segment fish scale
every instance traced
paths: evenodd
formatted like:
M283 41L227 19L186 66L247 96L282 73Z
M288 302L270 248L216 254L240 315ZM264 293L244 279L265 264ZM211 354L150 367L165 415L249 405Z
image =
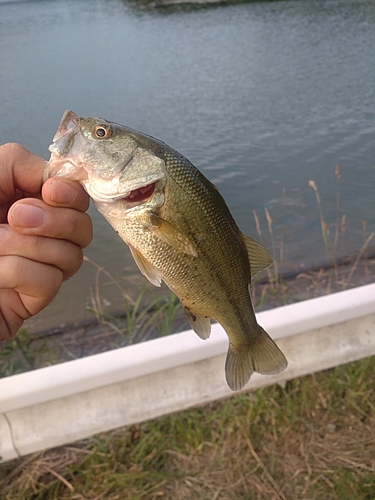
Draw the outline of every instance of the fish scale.
M104 216L128 245L141 272L155 285L160 285L162 279L180 300L193 330L204 340L210 336L210 317L219 322L228 335L229 344L225 367L226 379L230 389L241 390L255 371L265 374L278 373L287 366L287 361L275 343L257 322L251 301L249 288L252 276L272 263L267 251L263 246L241 233L217 188L183 156L159 140L128 128L99 118L80 118L71 111L66 111L62 119L58 131L50 148L51 158L46 168L46 177L56 175L78 179L93 199L99 212Z

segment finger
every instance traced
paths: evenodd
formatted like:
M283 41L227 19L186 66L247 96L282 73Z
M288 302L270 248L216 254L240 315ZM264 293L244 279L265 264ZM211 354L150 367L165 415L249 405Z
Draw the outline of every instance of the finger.
M0 311L0 342L9 340L18 331L25 319L29 319L30 315L24 306L17 292L12 289L0 289L0 302L1 306Z
M43 186L42 193L43 200L48 204L52 206L62 206L75 209L83 212L87 210L89 206L90 200L89 196L79 182L68 179L54 177L47 180Z
M24 258L13 256L0 257L0 340L6 340L15 334L25 319L38 313L51 302L57 293L62 283L63 276L60 270L56 267L28 260Z
M46 163L42 158L34 155L20 145L15 143L8 143L0 147L1 168L0 169L0 205L9 201L20 191L26 195L35 196L39 194L42 186L43 173Z
M84 248L91 242L92 236L92 223L90 217L85 213L68 208L56 207L52 207L40 200L28 198L20 200L13 204L8 213L8 219L9 225L20 233L34 235L43 236L65 240Z
M0 225L0 258L7 255L21 257L37 262L54 266L60 269L63 274L64 281L68 279L79 270L83 261L83 253L81 247L68 241L40 236L21 234L6 225Z

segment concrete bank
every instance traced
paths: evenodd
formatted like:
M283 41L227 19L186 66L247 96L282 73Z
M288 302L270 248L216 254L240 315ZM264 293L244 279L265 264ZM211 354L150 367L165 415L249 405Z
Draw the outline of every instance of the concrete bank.
M5 461L40 450L64 444L124 425L135 423L232 395L224 380L224 364L228 342L226 335L220 325L214 324L210 339L203 341L191 330L170 336L9 377L0 380L0 457ZM254 375L244 390L249 390L280 382L375 354L375 283L365 286L281 307L257 314L258 321L273 337L288 358L289 366L283 373L273 376Z

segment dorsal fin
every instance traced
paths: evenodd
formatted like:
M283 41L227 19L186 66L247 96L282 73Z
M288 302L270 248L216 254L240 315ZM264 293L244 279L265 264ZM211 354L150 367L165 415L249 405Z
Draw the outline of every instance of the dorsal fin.
M251 280L259 272L271 266L273 262L271 257L267 249L262 245L251 238L244 235L242 235L245 244L249 259L251 271Z

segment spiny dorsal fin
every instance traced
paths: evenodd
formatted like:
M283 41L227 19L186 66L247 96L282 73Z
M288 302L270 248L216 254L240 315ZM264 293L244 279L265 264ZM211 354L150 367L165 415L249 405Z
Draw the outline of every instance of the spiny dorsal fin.
M251 271L251 280L259 272L271 266L273 261L267 249L262 245L251 238L244 235L242 235L247 251L249 259Z
M158 237L163 241L171 246L178 252L189 254L195 257L198 255L195 248L188 238L184 235L176 228L172 224L156 215L151 213L150 218L152 225L148 227L148 230Z

